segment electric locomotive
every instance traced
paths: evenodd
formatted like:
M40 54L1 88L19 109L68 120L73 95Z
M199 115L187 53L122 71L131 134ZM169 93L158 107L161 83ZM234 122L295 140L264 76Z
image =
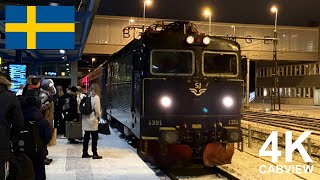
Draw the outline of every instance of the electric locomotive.
M237 42L224 38L199 34L192 23L186 22L175 22L168 25L158 24L152 26L143 33L140 39L135 39L115 54L94 72L88 75L87 80L99 82L102 88L102 100L103 112L106 118L112 121L114 125L121 127L121 131L127 136L131 135L137 138L139 142L138 149L138 154L143 158L150 161L157 161L169 163L199 159L209 166L231 163L231 159L234 152L233 144L242 140L242 133L240 128L243 93L242 95L241 60L240 47Z

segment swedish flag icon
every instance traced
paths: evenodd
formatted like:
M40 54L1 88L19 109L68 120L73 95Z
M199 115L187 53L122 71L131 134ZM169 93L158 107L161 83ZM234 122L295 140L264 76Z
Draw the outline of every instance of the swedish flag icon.
M75 12L73 6L5 6L5 19L6 45L6 49L74 49L75 45Z

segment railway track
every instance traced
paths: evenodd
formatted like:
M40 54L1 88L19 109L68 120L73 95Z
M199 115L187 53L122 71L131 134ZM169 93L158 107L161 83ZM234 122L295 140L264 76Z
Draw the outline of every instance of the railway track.
M287 115L282 115L269 113L261 112L249 111L245 111L243 115L243 120L274 126L283 128L302 132L306 130L310 130L314 132L314 134L319 134L320 136L320 119L312 118L302 117Z

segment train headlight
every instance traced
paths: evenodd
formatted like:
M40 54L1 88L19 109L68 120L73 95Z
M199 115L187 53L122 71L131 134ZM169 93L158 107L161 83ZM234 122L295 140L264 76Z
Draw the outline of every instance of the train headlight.
M209 45L211 40L210 37L205 37L203 38L203 42L205 45Z
M179 135L178 131L162 131L161 134L160 140L169 144L175 144L179 142Z
M160 100L160 104L165 108L170 108L172 104L172 99L170 97L166 96L162 96Z
M222 102L225 107L229 108L233 106L234 102L234 101L231 97L227 96L223 98Z
M186 38L186 42L189 44L195 43L194 42L194 37L193 36L189 36Z

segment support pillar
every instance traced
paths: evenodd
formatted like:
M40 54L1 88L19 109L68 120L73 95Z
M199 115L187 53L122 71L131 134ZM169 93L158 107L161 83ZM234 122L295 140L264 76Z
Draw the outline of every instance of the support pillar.
M21 63L22 61L22 50L16 50L16 57L15 61L18 63Z
M36 75L37 77L38 73L38 64L39 64L37 60L34 60L32 63L32 69L31 73L32 75Z
M71 79L71 86L77 86L78 84L78 61L72 61L71 63L70 61L71 71L71 77L70 75Z

